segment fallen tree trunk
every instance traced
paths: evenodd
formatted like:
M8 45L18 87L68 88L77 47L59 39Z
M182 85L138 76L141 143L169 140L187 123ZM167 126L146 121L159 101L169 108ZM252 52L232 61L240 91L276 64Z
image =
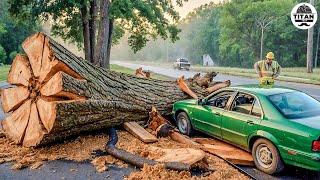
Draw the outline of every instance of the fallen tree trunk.
M152 106L156 107L162 115L170 115L173 103L177 101L190 98L189 96L180 90L175 81L164 81L152 79L146 79L111 71L101 68L95 66L81 58L76 56L47 36L41 33L37 33L25 40L23 44L23 48L27 56L19 55L15 58L8 77L8 83L18 86L2 91L2 102L5 112L9 112L12 114L2 122L3 128L8 137L9 137L17 143L26 146L35 146L64 139L70 136L77 135L83 132L92 131L108 127L122 124L123 122L147 120L149 112ZM199 98L209 94L205 89L191 83L189 83L190 89L194 91ZM24 93L16 96L16 91Z

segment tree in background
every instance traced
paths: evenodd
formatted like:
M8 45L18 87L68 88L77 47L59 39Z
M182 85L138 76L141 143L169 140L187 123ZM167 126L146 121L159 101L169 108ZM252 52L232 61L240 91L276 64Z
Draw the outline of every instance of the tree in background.
M268 51L274 51L276 55L276 59L284 66L304 66L305 64L306 32L298 29L292 25L290 18L290 14L292 7L298 2L291 0L274 0L264 1L242 0L236 0L228 4L227 3L223 9L223 14L221 20L221 25L222 27L220 37L221 37L220 41L221 55L226 59L235 59L238 55L240 58L240 63L234 65L245 67L252 67L253 62L259 59L259 54L261 54L261 46L264 45L265 52ZM267 33L262 37L261 25L264 25L268 24L267 29ZM266 13L270 13L271 14L266 17ZM232 53L234 52L239 53L239 55Z
M187 17L180 21L178 27L183 30L179 35L181 38L173 44L159 39L148 43L147 47L134 55L121 41L120 45L115 47L113 54L113 59L136 60L144 60L165 62L168 56L171 61L177 58L184 57L188 58L193 64L201 64L201 56L204 54L209 54L217 65L224 66L252 68L255 61L259 60L264 57L266 52L271 51L275 52L277 61L284 67L301 67L306 66L306 49L307 31L296 28L292 23L290 17L290 13L295 4L300 3L293 0L266 0L262 1L250 0L236 0L225 4L213 4L203 5L187 15ZM316 48L317 38L319 28L315 28L314 43ZM320 10L320 1L317 1L316 8ZM314 48L314 54L320 49ZM314 27L319 27L319 21Z
M181 26L183 30L182 36L185 40L187 56L193 63L202 64L202 55L209 54L215 62L219 62L219 38L220 30L219 21L220 11L221 5L212 3L210 4L201 6L191 13L181 22Z
M10 17L8 10L9 6L6 0L2 0L1 2L0 0L0 59L2 63L7 64L11 64L13 58L9 55L13 52L20 52L22 51L21 44L24 39L28 36L37 31L39 31L40 27L38 26L37 22L30 19L28 13L24 13L24 18L20 20L12 17Z
M3 65L6 61L7 57L6 52L2 46L0 44L0 63L3 63Z
M5 62L7 58L6 52L0 43L0 61L1 63L5 63ZM6 33L5 29L3 24L0 23L0 35Z
M30 8L32 16L46 21L51 20L52 24L52 31L54 35L59 35L65 40L76 43L80 47L84 46L85 58L95 64L102 67L109 68L110 51L112 42L117 42L124 34L124 32L129 32L128 43L135 52L143 48L150 39L154 39L158 36L164 39L170 38L173 41L177 40L180 31L175 24L179 20L179 15L174 9L172 1L155 1L133 0L72 0L68 1L60 0L53 1L21 0L10 0L10 12L16 16L20 16L24 14L26 7ZM175 0L178 5L182 6L182 2L188 0Z

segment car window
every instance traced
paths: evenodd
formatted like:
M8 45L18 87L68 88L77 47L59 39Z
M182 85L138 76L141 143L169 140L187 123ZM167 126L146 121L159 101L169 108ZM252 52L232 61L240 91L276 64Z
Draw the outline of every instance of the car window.
M188 60L184 59L180 59L180 62L187 63L188 63Z
M237 112L250 115L253 106L254 100L255 100L253 96L246 94L242 93L238 93L234 100L232 105L231 107L231 111Z
M233 91L223 91L221 92L220 92L210 97L207 101L206 105L207 105L220 108L225 108L227 104L227 103L230 98L234 93Z
M262 109L260 105L259 101L255 100L252 108L251 115L258 117L261 117L262 113L261 115Z
M285 93L272 95L268 96L268 98L271 102L286 118L290 119L305 118L309 117L320 116L320 102L318 101L306 94L301 92L288 92L290 93Z

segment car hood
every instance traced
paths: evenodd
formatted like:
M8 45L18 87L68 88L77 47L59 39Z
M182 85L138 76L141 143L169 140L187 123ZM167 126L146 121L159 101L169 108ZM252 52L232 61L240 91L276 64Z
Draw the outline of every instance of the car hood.
M320 116L315 116L317 117L304 118L291 120L294 122L310 127L316 129L320 130Z
M185 100L179 101L179 103L186 104L196 104L197 102L197 100L193 99L188 99L190 100Z

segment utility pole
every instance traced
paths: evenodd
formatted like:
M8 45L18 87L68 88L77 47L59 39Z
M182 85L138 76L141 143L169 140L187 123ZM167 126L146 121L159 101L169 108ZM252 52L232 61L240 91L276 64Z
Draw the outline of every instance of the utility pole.
M317 40L316 50L315 61L314 68L317 68L318 55L319 49L319 40L320 36L319 38L320 34L320 25L318 25Z
M307 71L308 73L312 73L313 71L313 41L314 27L313 27L309 29L308 30L307 48ZM310 0L310 4L314 5L314 0Z

